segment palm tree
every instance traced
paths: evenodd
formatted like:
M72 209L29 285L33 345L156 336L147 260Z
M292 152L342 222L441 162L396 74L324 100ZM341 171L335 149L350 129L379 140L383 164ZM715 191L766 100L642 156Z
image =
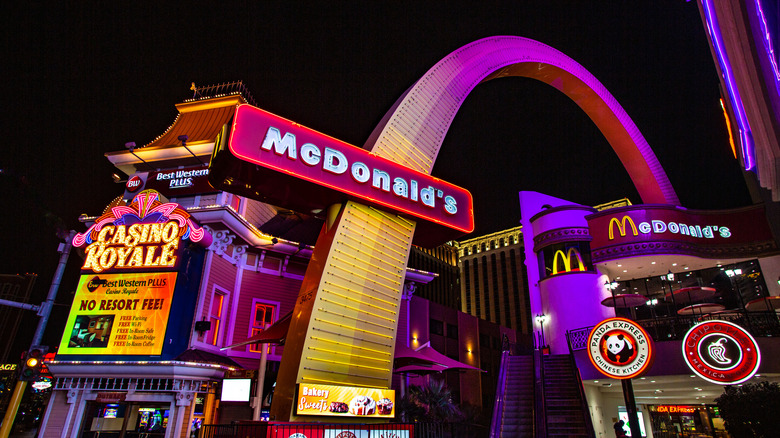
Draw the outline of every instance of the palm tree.
M402 417L402 421L409 422L417 421L434 422L440 423L445 422L451 422L460 420L462 416L460 409L453 403L451 391L443 381L429 378L421 386L413 385L409 388L408 394L401 401L399 408Z

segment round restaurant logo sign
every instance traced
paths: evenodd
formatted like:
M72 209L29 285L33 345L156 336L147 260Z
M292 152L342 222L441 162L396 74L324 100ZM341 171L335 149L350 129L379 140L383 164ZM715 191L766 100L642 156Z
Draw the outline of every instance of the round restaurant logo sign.
M143 180L137 175L134 175L127 181L126 186L126 190L131 193L133 193L137 191L141 188L143 184Z
M608 377L618 379L629 379L640 375L645 372L652 362L653 352L651 339L642 327L630 320L623 318L610 318L599 323L591 331L588 341L588 352L590 360L599 371Z
M760 364L760 351L755 340L748 332L738 325L725 321L714 320L704 322L695 326L689 330L682 342L682 349L685 361L691 370L700 377L710 382L724 385L741 383L751 378L756 372Z

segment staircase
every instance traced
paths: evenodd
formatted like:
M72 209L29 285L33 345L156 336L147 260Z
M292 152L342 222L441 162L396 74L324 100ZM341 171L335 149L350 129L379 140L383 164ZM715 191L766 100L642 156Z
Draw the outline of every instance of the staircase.
M569 355L544 355L543 359L544 383L544 402L545 406L547 437L581 437L586 438L593 435L590 423L589 413L585 410L582 390L578 372Z
M534 383L533 356L527 355L525 356L508 356L508 363L506 368L503 410L501 416L500 437L504 438L525 437L534 437Z

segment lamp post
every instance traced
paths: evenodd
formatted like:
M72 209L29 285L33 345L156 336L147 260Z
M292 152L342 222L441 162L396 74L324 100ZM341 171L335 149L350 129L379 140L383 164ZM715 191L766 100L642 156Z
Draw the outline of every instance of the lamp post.
M544 324L548 317L544 313L540 314L539 314L535 317L537 322L540 324L541 336L541 344L540 349L545 349L546 345L544 334Z

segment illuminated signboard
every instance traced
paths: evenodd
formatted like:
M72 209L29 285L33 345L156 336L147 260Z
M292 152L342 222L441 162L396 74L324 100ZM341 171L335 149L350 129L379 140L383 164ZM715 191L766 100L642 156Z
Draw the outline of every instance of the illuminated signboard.
M189 213L176 203L161 203L157 192L148 190L140 193L133 199L130 205L119 205L109 208L85 233L76 235L72 244L77 247L85 247L85 257L82 271L98 273L116 271L132 271L141 269L161 271L176 269L181 240L185 238L208 247L212 236L194 223Z
M474 231L472 198L469 191L428 175L403 166L364 150L249 105L239 105L236 111L226 146L219 139L212 159L210 181L214 187L306 213L321 211L331 205L353 199L398 213L426 223L454 230L460 235ZM239 170L228 156L261 167L250 170ZM226 160L233 164L224 164Z
M695 374L708 381L717 384L725 385L741 383L751 378L758 370L761 359L760 350L755 340L745 329L731 322L715 320L710 320L697 325L690 329L685 336L682 343L682 351L686 363Z
M594 327L590 333L588 341L588 355L593 365L603 374L608 377L618 379L629 379L643 374L652 363L654 352L651 339L642 327L630 320L623 318L610 318L602 321Z
M330 425L317 425L313 423L284 423L276 424L272 423L268 425L268 430L267 434L268 438L409 438L414 436L414 424L386 424L382 425L378 424L373 425L361 424L346 424L341 427Z
M590 242L593 260L597 262L602 260L630 255L664 253L684 253L704 257L743 256L747 250L754 256L758 253L774 251L777 245L773 241L763 206L754 206L726 211L695 211L668 205L641 205L606 210L586 216L593 241Z
M698 407L694 406L682 405L659 405L651 408L654 412L663 413L676 413L691 414L697 411Z
M92 274L81 276L58 352L60 354L80 354L121 355L138 354L151 355L160 354L168 321L177 272L163 272L161 273L135 273L98 275Z
M338 416L343 417L386 418L394 418L394 407L395 399L393 390L374 388L305 384L299 384L296 402L296 415Z

